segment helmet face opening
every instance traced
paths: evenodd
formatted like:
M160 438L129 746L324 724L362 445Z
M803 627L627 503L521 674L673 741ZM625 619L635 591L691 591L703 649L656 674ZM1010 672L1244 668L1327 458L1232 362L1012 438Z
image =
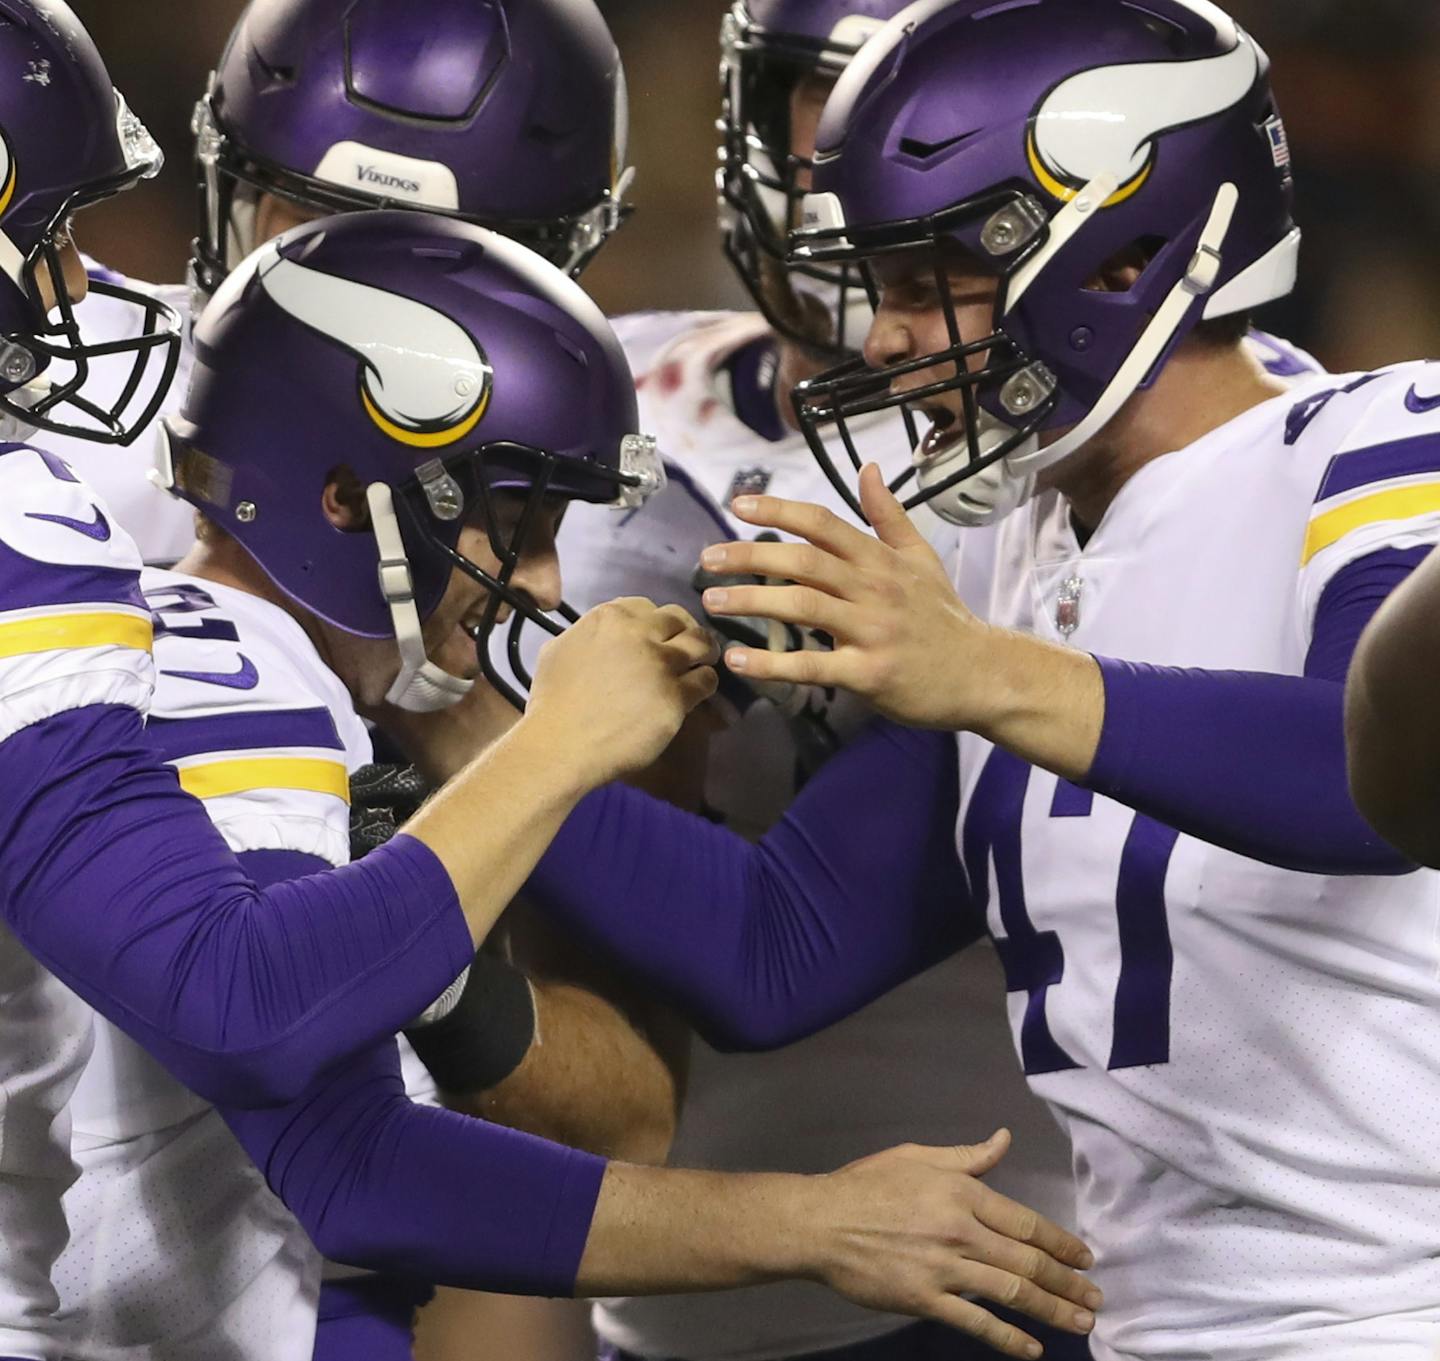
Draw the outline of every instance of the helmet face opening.
M0 132L0 275L0 410L12 439L40 430L105 444L128 444L151 423L168 391L180 358L181 320L169 305L105 279L91 279L90 290L124 303L135 312L136 332L127 338L92 344L86 339L63 276L73 215L157 175L165 158L147 129L112 84L82 30L76 32L73 46L43 63L46 83L37 86L65 102L64 110L27 111L36 124L28 128L17 121ZM94 360L105 360L109 370L128 356L132 362L116 398L103 404L93 398ZM46 124L55 124L57 139L68 144L48 162L36 154ZM105 128L95 120L82 127L67 126L87 109L104 110ZM41 29L52 38L59 33L47 24Z
M199 232L192 244L192 282L203 304L250 251L262 243L256 240L255 220L260 197L266 194L289 202L313 217L382 209L401 209L431 213L501 232L576 278L635 210L624 199L630 183L629 175L586 207L571 213L538 220L489 219L460 211L455 205L454 177L429 201L417 201L413 194L359 190L292 169L246 152L222 127L210 95L198 103L192 125L195 134Z
M793 250L804 258L844 257L862 274L877 312L881 305L881 270L898 261L918 278L924 278L944 321L946 345L926 353L874 366L858 355L798 385L792 396L797 418L812 452L836 490L862 519L855 479L866 461L852 431L853 422L885 410L901 413L912 447L912 465L888 484L908 511L926 504L949 520L947 501L963 492L960 484L1034 443L1059 406L1056 378L1043 363L1032 358L1004 325L1010 282L1045 241L1044 214L1034 200L1016 191L1002 191L924 218L867 229L816 226L793 235ZM953 297L952 268L959 265L970 274L993 274L998 283L990 327L981 335L965 336ZM959 414L931 405L937 397L954 393L962 400ZM848 470L836 463L829 431L849 462ZM931 376L921 387L904 382L922 372Z
M579 619L579 613L562 599L552 610L542 607L514 582L533 540L537 522L556 499L566 503L577 500L623 509L639 506L663 484L663 466L654 440L644 436L627 436L615 466L560 457L541 449L512 442L489 444L476 451L425 464L396 494L411 534L423 544L423 553L438 557L485 588L489 596L481 623L472 633L481 670L488 683L518 709L523 710L533 679L524 657L527 626L554 637ZM496 571L462 553L453 528L457 521L484 529ZM496 498L507 493L522 497L518 515L502 515ZM510 674L506 675L496 665L496 631L506 628L504 648ZM508 606L508 620L499 618Z
M721 24L722 135L721 166L717 174L724 253L771 328L816 356L835 358L858 351L868 322L868 296L860 274L850 261L797 261L787 255L787 234L800 224L803 200L811 185L813 157L795 152L791 99L804 81L833 83L858 49L859 32L833 39L768 28L752 19L745 0L739 0Z
M15 425L107 444L128 445L153 423L174 378L181 352L183 321L166 302L104 279L89 278L88 292L118 300L135 310L138 334L97 344L87 341L65 285L62 253L68 244L69 221L76 212L130 188L155 171L137 167L106 181L86 185L65 199L22 262L17 283L34 316L26 333L0 337L0 409ZM116 361L129 355L131 368L116 397L104 406L87 397L95 360ZM40 277L50 279L55 302L49 313ZM60 377L49 371L53 363L69 368Z

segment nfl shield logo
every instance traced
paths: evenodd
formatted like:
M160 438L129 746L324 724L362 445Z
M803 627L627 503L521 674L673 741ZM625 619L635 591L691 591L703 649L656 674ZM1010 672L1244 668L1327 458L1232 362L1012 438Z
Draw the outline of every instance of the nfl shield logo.
M728 508L736 497L746 495L763 495L769 487L773 474L771 470L761 467L740 468L735 474L726 496L724 504Z
M1056 617L1056 626L1059 633L1067 639L1076 631L1080 623L1080 598L1083 587L1083 580L1073 576L1063 580L1057 602Z

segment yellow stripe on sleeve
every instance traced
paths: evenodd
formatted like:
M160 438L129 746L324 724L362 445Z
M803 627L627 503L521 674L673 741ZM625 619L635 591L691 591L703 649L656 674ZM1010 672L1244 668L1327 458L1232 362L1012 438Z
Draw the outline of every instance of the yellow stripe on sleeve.
M1440 482L1394 488L1369 495L1317 516L1310 522L1305 541L1302 564L1308 564L1311 559L1349 533L1366 525L1386 521L1401 521L1440 511Z
M206 799L266 789L300 790L332 795L348 804L350 800L348 772L342 763L314 758L257 757L252 759L237 759L182 767L177 770L182 788L197 798Z
M0 658L59 650L117 646L149 652L152 646L153 628L150 618L133 614L96 612L43 616L0 623Z

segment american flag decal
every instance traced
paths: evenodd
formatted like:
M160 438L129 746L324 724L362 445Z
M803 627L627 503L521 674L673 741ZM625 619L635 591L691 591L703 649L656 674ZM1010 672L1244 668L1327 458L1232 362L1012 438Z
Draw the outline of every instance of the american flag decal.
M1291 166L1291 153L1283 120L1276 116L1266 123L1265 128L1270 144L1275 166L1280 169Z

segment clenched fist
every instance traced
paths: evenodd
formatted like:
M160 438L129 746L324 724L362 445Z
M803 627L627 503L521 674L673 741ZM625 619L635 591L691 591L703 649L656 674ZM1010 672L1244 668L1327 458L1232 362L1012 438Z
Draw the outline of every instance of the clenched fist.
M716 692L718 651L713 638L680 606L659 607L641 598L624 598L597 606L540 651L525 721L547 728L552 741L583 765L587 783L598 785L649 767L673 739L688 713Z

